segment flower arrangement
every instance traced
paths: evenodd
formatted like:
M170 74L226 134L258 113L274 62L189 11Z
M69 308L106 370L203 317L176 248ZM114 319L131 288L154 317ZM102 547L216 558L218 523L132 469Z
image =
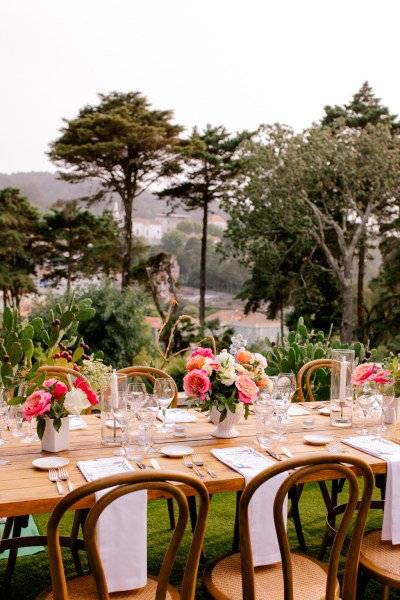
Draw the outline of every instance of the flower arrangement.
M352 374L352 384L356 386L360 386L368 382L374 382L377 384L383 384L388 383L392 376L391 371L387 369L383 369L376 364L367 362L359 365L355 368Z
M211 349L200 347L193 351L187 359L187 374L183 380L184 390L188 397L194 399L204 412L215 406L220 413L220 422L226 418L228 409L234 414L238 406L244 405L244 415L247 419L249 412L249 407L254 401L262 387L272 388L272 384L265 372L267 361L261 354L248 352L245 348L246 342L240 335L232 340L229 353L226 349L216 355L212 353Z
M39 438L42 439L46 425L46 417L52 420L55 431L59 431L61 424L61 419L71 414L79 415L85 409L97 404L99 400L97 395L82 377L77 377L73 382L70 390L65 383L54 378L49 379L44 382L41 387L37 387L32 393L28 395L22 405L22 409L25 420L30 421L34 416L37 420L37 433Z

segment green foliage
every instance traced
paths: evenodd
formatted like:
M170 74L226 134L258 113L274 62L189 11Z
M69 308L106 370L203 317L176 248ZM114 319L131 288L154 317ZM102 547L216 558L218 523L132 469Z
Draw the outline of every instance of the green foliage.
M342 344L337 340L331 340L332 328L326 336L322 330L309 331L304 323L304 319L300 316L295 330L290 331L283 341L282 345L277 345L266 338L267 349L265 353L268 363L266 371L268 375L274 376L280 373L292 373L296 375L304 364L317 359L330 358L332 354L332 349L351 348L355 350L356 359L360 362L364 359L366 351L363 344L359 342L351 344ZM330 392L330 374L328 369L318 369L313 376L312 383L314 396L318 401L328 400Z
M0 189L0 287L3 293L4 303L18 308L22 295L35 291L33 278L35 273L35 266L40 240L38 233L39 214L37 210L26 198L22 196L19 190L11 188Z
M79 326L93 317L95 312L88 297L76 300L73 296L63 308L59 302L53 308L47 307L44 312L43 318L35 312L28 318L21 320L18 310L5 307L3 314L3 331L0 340L0 374L3 387L8 388L15 387L22 379L28 382L36 376L36 368L43 364L50 365L59 364L67 367L72 360L58 357L62 347L69 349L75 348L75 358L82 356L78 349L83 342L82 337L78 337L77 331ZM34 388L42 384L40 378L35 380Z
M144 314L144 307L148 299L140 292L130 287L119 291L109 280L105 280L98 286L92 286L85 290L84 295L90 297L93 306L96 311L95 317L88 322L83 323L79 330L92 350L101 350L104 355L104 362L118 369L135 364L135 356L144 348L150 351L154 348L154 344L149 326L145 323Z
M113 92L107 95L100 94L100 104L96 106L85 106L75 119L67 121L60 137L51 144L49 156L57 164L66 169L62 174L63 179L75 182L96 179L99 186L95 193L86 200L95 202L109 196L110 192L118 194L121 199L124 212L124 244L122 254L122 286L128 285L131 277L132 243L132 221L134 200L142 191L155 182L179 171L179 165L176 156L177 137L183 128L172 123L173 113L169 111L151 110L149 101L138 92L122 93Z
M101 273L108 274L119 269L122 244L120 233L110 212L104 211L102 215L98 216L86 210L82 210L77 201L58 202L50 212L43 215L41 226L42 235L46 242L43 252L45 252L43 259L45 270L42 280L57 284L64 278L67 282L67 293L69 293L73 282L79 277Z

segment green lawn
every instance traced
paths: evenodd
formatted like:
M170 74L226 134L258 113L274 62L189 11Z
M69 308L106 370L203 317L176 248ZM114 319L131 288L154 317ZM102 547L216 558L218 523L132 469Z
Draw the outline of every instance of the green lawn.
M212 499L205 544L207 560L211 560L231 550L233 525L235 510L235 494L215 494ZM46 552L19 558L14 575L11 592L8 597L1 600L33 600L50 582ZM310 484L303 493L300 502L300 508L303 527L310 554L316 556L323 535L325 514L318 486ZM163 556L163 550L169 539L169 523L165 501L149 503L149 526L148 530L149 544L149 569L153 574L158 574L158 567ZM172 583L178 586L186 556L186 548L182 549L175 569L173 573ZM380 587L372 582L367 589L366 600L375 600L380 597ZM46 515L35 518L40 531L44 532L46 524ZM67 573L73 573L73 564L68 551L65 551ZM295 549L297 542L291 522L289 521L289 537ZM369 527L379 526L379 515L370 518ZM197 598L202 598L201 585L201 576L203 567L200 568ZM0 579L3 576L5 561L0 559ZM65 533L69 531L70 521L65 523ZM398 597L392 592L390 599Z

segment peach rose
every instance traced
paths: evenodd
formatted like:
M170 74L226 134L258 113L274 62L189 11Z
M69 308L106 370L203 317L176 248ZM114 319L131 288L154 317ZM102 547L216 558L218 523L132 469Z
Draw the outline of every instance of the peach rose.
M240 374L236 380L235 385L238 390L239 394L239 398L243 403L247 404L251 404L258 393L258 388L256 384L245 374Z
M191 371L195 369L201 369L205 363L207 359L203 356L199 354L195 355L192 354L187 360L187 371Z
M245 364L249 363L252 358L252 354L244 349L245 348L240 348L236 356L236 358L240 363Z
M212 385L207 374L204 370L198 369L194 369L187 374L184 378L183 383L184 390L187 396L199 397L201 401L203 401L207 392L211 389Z
M376 366L372 363L364 363L357 366L354 370L352 374L352 385L361 385L366 382L374 379L374 374L376 371Z

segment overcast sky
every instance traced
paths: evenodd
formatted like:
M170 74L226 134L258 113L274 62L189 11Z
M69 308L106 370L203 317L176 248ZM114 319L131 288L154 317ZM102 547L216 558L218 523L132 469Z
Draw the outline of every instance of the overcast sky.
M325 104L346 104L366 79L372 85L374 92L393 113L400 114L399 47L400 0L78 0L0 0L0 172L35 171L55 171L45 154L51 141L57 138L63 118L72 119L85 104L97 104L99 93L141 91L156 109L173 109L176 121L190 130L195 125L225 125L229 131L257 128L260 123L286 123L299 132L321 118Z

